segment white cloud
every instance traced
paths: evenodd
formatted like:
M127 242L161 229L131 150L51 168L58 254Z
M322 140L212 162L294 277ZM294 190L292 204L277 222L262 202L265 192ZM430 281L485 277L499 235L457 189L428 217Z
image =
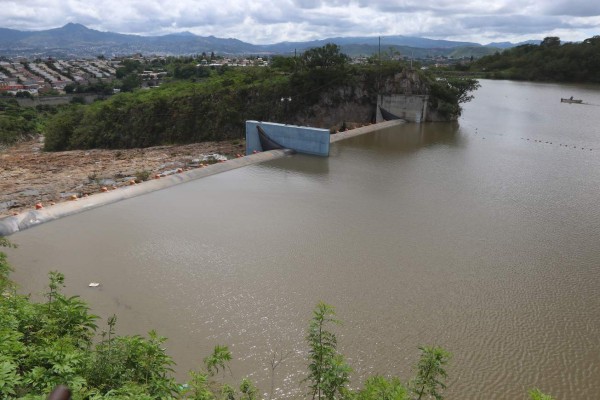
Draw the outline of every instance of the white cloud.
M406 35L470 41L537 39L560 33L563 40L581 40L599 31L600 3L587 0L499 0L495 1L465 0L257 0L250 1L230 0L26 0L0 0L3 17L2 27L25 30L37 30L59 27L69 22L78 22L96 30L147 35L165 34L181 31L190 31L199 35L213 35L219 37L233 37L252 43L272 43L282 41L310 40L336 36Z

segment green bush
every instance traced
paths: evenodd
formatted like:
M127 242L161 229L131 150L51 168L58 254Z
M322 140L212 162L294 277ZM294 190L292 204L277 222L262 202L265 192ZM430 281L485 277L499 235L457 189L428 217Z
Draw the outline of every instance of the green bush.
M38 112L35 108L20 107L15 99L4 98L0 100L0 144L12 144L24 138L40 133L41 129L42 113Z
M77 105L73 105L73 106L66 108L50 117L46 124L44 148L47 151L59 151L71 148L71 140L74 135L75 129L79 126L84 114L84 107Z

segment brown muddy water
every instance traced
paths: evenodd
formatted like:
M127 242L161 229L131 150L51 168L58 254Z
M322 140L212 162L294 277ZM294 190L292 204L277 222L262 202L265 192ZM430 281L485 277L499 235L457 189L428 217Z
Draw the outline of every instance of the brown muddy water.
M265 394L270 389L268 362L272 351L291 352L275 374L277 398L303 398L304 389L297 384L306 374L304 334L313 308L320 299L335 306L343 325L337 329L340 348L354 369L353 384L370 374L399 375L404 381L411 376L420 345L440 345L453 353L446 395L451 399L525 399L528 388L537 387L559 399L594 399L600 391L600 87L484 81L458 123L405 125L336 143L328 159L298 155L217 175L45 224L10 237L21 247L10 252L16 279L25 292L41 293L50 269L66 273L68 294L80 294L102 317L117 313L119 333L142 333L154 328L169 338L168 351L177 361L177 377L182 380L218 344L229 345L235 359L231 367L236 382L248 374ZM588 104L560 104L560 98L573 95ZM98 289L86 287L92 280L102 283Z

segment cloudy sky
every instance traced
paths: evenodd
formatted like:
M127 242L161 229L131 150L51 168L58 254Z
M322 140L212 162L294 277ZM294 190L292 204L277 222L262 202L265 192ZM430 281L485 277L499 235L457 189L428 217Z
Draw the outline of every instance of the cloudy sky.
M518 41L543 38L547 36L558 36L564 41L577 41L600 34L600 0L335 0L71 0L0 0L2 15L0 27L24 30L39 30L59 27L69 22L80 23L97 30L146 35L158 35L186 31L204 36L231 37L257 44L318 39L337 36L377 36L396 35L419 36L438 39L463 40L485 44L494 41Z

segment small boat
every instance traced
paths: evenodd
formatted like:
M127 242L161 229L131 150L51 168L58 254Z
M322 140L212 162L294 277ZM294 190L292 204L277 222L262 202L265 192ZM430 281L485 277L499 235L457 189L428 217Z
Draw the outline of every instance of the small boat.
M566 103L571 103L580 104L584 101L581 99L575 99L572 97L570 98L561 98L561 102Z

